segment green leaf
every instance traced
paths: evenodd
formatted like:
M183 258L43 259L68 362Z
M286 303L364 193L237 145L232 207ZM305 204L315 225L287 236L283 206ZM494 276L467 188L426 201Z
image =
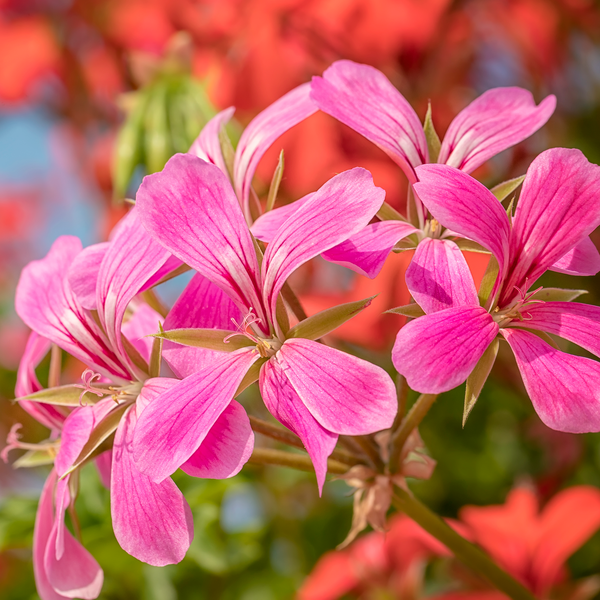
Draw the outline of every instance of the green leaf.
M302 338L312 340L318 339L330 332L334 330L369 306L376 295L365 299L336 306L322 311L300 322L289 331L286 338Z
M429 102L424 124L423 126L428 148L429 156L429 162L433 163L437 162L441 146L441 142L433 124L432 117L431 103Z
M417 318L425 315L425 313L421 307L418 304L414 303L412 304L406 305L398 307L385 311L385 314L397 314L408 317L413 318Z
M146 165L149 173L157 172L162 170L168 160L174 153L172 148L169 128L167 86L161 81L160 83L149 88L148 92L150 96L147 107L144 121L145 135L144 139L145 145Z
M45 450L29 450L19 458L12 464L13 468L29 468L52 464L53 464L56 457L56 453Z
M235 393L233 397L236 397L244 391L248 387L253 383L259 379L260 371L261 367L269 359L265 358L260 358L251 366L242 380Z
M499 345L499 341L496 337L488 347L467 379L466 386L462 426L464 427L469 415L473 408L490 373L497 356Z
M453 241L462 251L466 251L478 253L490 254L490 251L474 241L463 238L458 239Z
M380 220L384 221L389 220L397 220L405 222L408 220L385 201L377 213Z
M73 472L89 459L92 458L102 445L116 430L125 412L132 404L128 402L120 405L108 414L93 430L88 440L75 461L68 471L62 476L64 477Z
M226 343L224 339L234 333L230 330L210 329L199 328L195 329L177 329L162 332L154 335L154 337L159 337L182 345L203 348L225 352L232 352L238 349L255 345L253 341L241 334L231 338Z
M490 190L498 200L502 202L504 200L521 185L525 178L525 175L518 177L514 178L501 183L495 186Z
M148 94L138 91L134 108L127 117L117 136L113 167L112 165L115 197L120 199L124 197L136 167L143 162L144 116L148 100Z
M487 303L499 273L499 266L495 257L491 254L489 262L481 282L478 296L481 304L483 307Z
M268 194L267 202L266 207L266 212L267 212L273 209L278 193L284 170L284 152L285 151L281 150L278 163L273 175Z
M80 406L80 398L84 388L71 385L66 385L47 389L22 397L16 399L15 402L24 400L55 405L76 407ZM95 404L103 398L111 393L109 389L110 384L95 383L93 387L106 390L105 395L100 397L90 392L86 392L82 398L81 404Z
M587 290L578 290L555 288L542 288L531 297L531 300L540 300L546 302L569 302L588 292Z

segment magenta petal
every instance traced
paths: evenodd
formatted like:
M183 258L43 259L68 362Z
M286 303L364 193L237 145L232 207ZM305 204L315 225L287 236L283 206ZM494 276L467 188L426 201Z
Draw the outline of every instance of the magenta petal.
M189 153L217 166L224 174L228 173L223 156L219 136L220 129L229 122L235 111L235 107L229 107L216 115L208 121L198 136L189 149Z
M226 407L212 427L197 450L186 462L181 465L181 469L191 476L213 479L222 479L232 477L238 473L249 459L254 447L254 436L249 419L243 407L234 400Z
M82 249L80 239L70 236L61 236L54 243L44 259L31 262L23 269L17 288L15 303L17 313L30 328L97 371L112 378L129 379L129 375L124 369L108 345L106 338L90 314L78 302L67 281L67 271L72 262Z
M342 242L365 227L383 203L386 193L380 188L374 186L371 174L364 169L355 168L335 176L321 187L294 215L283 224L267 248L262 266L264 287L263 296L274 323L277 296L286 280L294 270L312 258Z
M286 341L272 360L276 360L301 400L311 414L324 428L333 433L352 435L364 435L391 427L397 411L397 402L394 384L388 374L382 369L366 361L316 342L300 338L293 338Z
M272 210L264 214L257 219L250 228L253 235L258 239L268 244L275 236L280 227L290 218L307 202L313 197L314 193L310 193L291 203Z
M498 332L499 328L492 318L481 306L452 308L420 317L408 323L399 331L392 353L392 361L399 373L406 377L409 386L418 392L435 394L450 390L464 382Z
M512 329L503 329L501 332L512 348L528 394L538 415L547 426L555 430L573 433L600 432L600 364L593 360L564 353L555 349L533 333Z
M74 259L68 271L68 278L69 284L79 303L85 308L89 310L94 310L97 306L96 292L98 273L102 262L110 244L108 241L85 247Z
M585 237L582 241L556 261L549 269L556 272L579 276L589 276L596 275L600 270L600 254L592 241L589 237Z
M167 316L163 326L165 330L184 328L210 328L236 330L232 319L241 324L244 316L230 298L218 287L200 274L196 274L186 287ZM197 371L222 354L222 353L202 348L188 347L167 341L163 342L163 357L176 375L181 378L186 377Z
M236 152L233 171L234 175L235 191L248 217L248 202L252 180L260 159L277 138L318 110L309 97L310 91L310 84L306 83L297 87L280 98L255 117L245 129L240 139Z
M159 325L163 320L163 317L147 304L143 303L132 304L128 307L130 311L133 307L133 314L128 320L124 322L121 328L122 333L138 351L147 363L150 359L154 338L149 336L160 332Z
M421 123L413 108L384 75L378 70L370 66L346 60L341 60L336 62L323 73L323 77L313 77L311 97L322 111L326 112L364 136L386 152L403 170L412 183L416 180L414 172L415 167L428 161L428 153L426 140Z
M495 155L527 138L543 126L554 112L556 105L556 99L554 95L547 96L537 107L530 91L516 87L507 87L488 90L459 113L451 123L444 138L440 151L438 162L447 164L469 173Z
M156 482L160 482L173 473L194 454L221 414L230 403L242 379L250 367L260 357L254 350L242 349L222 356L211 364L180 382L151 402L141 413L135 432L134 445L135 462L139 469Z
M110 489L111 478L112 460L112 449L103 452L95 458L95 465L102 484L106 489Z
M589 163L580 150L557 148L545 151L534 160L528 169L513 221L513 230L511 240L511 276L504 287L506 299L513 293L513 287L529 286L545 271L581 242L600 225L600 166Z
M135 408L132 407L123 418L116 432L113 450L113 463L111 477L111 512L114 532L118 542L125 551L139 560L155 566L161 566L181 562L193 538L193 522L191 510L181 492L169 477L160 483L153 483L148 476L140 473L134 462L132 450L134 428L137 420Z
M450 308L465 306L479 306L477 294L471 273L464 257L457 245L452 241L427 238L420 242L413 258L406 272L406 281L408 289L415 300L427 314Z
M136 370L124 349L121 336L121 327L127 306L144 285L169 258L169 253L143 227L139 219L137 207L133 207L122 222L117 235L112 240L100 267L97 286L97 304L98 314L113 348L117 349L123 363L128 365L135 375Z
M229 295L244 314L251 306L264 325L267 321L258 292L259 270L253 242L236 197L226 176L218 168L191 155L177 154L169 160L163 171L146 177L137 193L137 203L143 223L150 233L173 254L195 269Z
M460 170L444 165L423 165L416 170L420 181L413 186L420 199L434 217L445 227L480 244L492 252L498 261L501 275L505 271L508 259L509 247L510 225L504 208L491 192L480 183Z
M370 278L374 278L378 275L388 256L397 242L418 230L410 224L400 221L391 221L378 222L368 225L359 232L340 244L323 253L322 257L331 262L342 265Z
M322 426L309 411L300 398L287 377L284 369L277 359L271 359L261 368L260 377L260 388L263 399L267 408L276 419L300 437L314 465L319 491L321 495L327 472L327 459L334 449L337 442L338 436Z
M574 302L548 302L541 304L535 304L527 306L522 310L524 322L512 321L515 326L543 331L560 336L582 347L600 357L600 307Z

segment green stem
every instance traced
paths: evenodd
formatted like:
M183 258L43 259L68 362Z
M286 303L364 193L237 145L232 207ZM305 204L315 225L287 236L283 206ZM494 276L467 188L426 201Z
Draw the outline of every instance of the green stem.
M379 472L383 472L384 464L380 455L379 449L374 441L367 436L352 436L352 439L356 441L370 462L372 467L376 469Z
M314 472L314 468L309 455L292 453L278 450L262 448L255 448L249 460L250 463L266 465L266 464L290 467L299 470L310 472ZM348 470L348 466L336 460L328 459L327 464L327 469L329 473L338 474L345 474Z
M414 404L393 435L390 445L390 454L389 469L390 473L396 473L398 470L403 447L411 432L418 426L433 404L437 397L437 394L421 394Z
M474 572L482 576L496 588L514 600L535 600L534 596L520 583L514 579L494 562L490 558L485 552L461 536L443 520L417 499L409 492L397 486L392 501L395 508L403 512L429 533L448 547L458 559Z
M302 321L308 318L308 317L298 298L291 288L287 282L283 286L281 292L282 296L289 306L298 320Z

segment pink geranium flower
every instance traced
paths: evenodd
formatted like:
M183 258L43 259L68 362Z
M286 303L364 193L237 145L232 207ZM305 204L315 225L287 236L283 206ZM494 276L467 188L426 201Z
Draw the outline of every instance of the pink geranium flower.
M379 273L387 257L397 243L408 236L415 235L417 243L416 257L427 261L427 250L420 246L424 240L456 236L456 232L446 231L430 218L413 187L417 179L415 168L430 162L447 164L469 173L500 152L524 140L545 124L555 110L556 98L551 94L536 107L531 92L517 87L489 89L457 115L450 125L439 150L439 156L430 156L424 128L414 110L383 73L372 67L347 60L339 60L329 67L322 76L313 78L310 97L317 107L353 129L381 148L405 173L410 183L409 194L415 213L410 223L399 220L380 221L371 224L341 244L323 253L325 259L348 267L372 279ZM287 218L297 207L300 201L261 216L253 226L253 233L260 239L269 242L283 218ZM412 268L408 267L407 278L413 277Z
M229 314L231 302L244 317L237 331L225 337L239 343L234 349L188 377L148 407L141 416L135 431L134 451L138 467L155 481L163 481L193 454L214 422L230 403L247 372L254 365L252 382L260 376L261 395L272 414L301 438L312 458L320 487L324 483L327 456L332 452L339 434L361 435L390 427L397 409L392 380L383 370L369 363L311 340L288 335L279 294L288 277L301 265L364 227L382 204L385 192L373 185L371 175L362 169L354 169L336 176L322 187L280 230L269 246L260 265L255 245L229 180L218 167L190 155L175 155L162 172L145 178L137 197L137 207L146 228L164 247L222 290L231 300L223 309Z
M600 430L600 366L595 360L563 353L533 332L539 331L558 335L600 356L600 308L584 304L559 301L544 302L544 290L528 291L533 283L551 266L558 262L567 265L587 237L600 223L600 167L589 163L579 150L553 149L543 153L534 160L528 171L514 216L510 218L500 203L482 184L455 168L441 165L425 165L415 169L420 180L414 186L429 211L440 223L490 250L499 264L499 272L486 306L481 306L466 262L457 246L448 240L429 240L422 248L428 253L427 264L415 256L415 276L406 280L412 295L427 314L407 324L399 331L392 355L395 366L413 388L423 393L438 393L451 389L465 381L499 333L511 346L528 393L540 418L552 429L576 433Z

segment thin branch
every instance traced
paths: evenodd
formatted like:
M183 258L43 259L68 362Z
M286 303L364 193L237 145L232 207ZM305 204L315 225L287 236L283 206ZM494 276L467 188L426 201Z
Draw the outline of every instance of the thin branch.
M301 471L314 472L314 468L309 455L292 453L278 450L262 448L255 448L249 460L249 463L266 465L266 464L290 467ZM327 464L327 469L329 473L336 474L345 474L348 470L348 466L332 459L328 459Z

